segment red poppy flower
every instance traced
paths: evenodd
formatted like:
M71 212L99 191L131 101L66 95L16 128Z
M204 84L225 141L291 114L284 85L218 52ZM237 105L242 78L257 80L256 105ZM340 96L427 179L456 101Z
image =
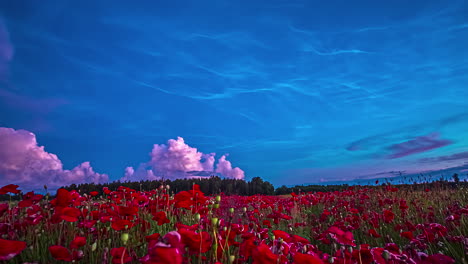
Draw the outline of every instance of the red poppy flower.
M156 247L152 249L150 253L147 257L148 260L144 261L141 262L144 264L182 264L183 259L182 256L177 248L158 246L156 246Z
M393 212L389 210L384 210L383 215L385 223L391 223L393 221L395 216Z
M23 200L18 203L18 207L21 208L29 207L33 205L33 201L29 199L27 200Z
M252 254L253 260L253 264L274 264L278 263L278 258L280 257L276 254L272 253L271 249L265 244L262 243L257 247L253 250Z
M410 231L406 231L408 232L402 232L401 231L400 236L408 239L411 240L414 238L413 233Z
M72 242L71 241L70 248L72 249L76 249L81 247L85 245L86 245L86 237L76 236Z
M352 232L348 231L344 231L335 226L332 226L325 232L330 233L330 234L337 242L343 245L356 246L356 245L354 242L354 238Z
M133 222L129 221L130 220L119 219L119 220L112 222L111 226L113 229L118 231L122 230L129 229L134 226Z
M70 222L76 222L81 214L81 212L79 209L72 207L65 207L61 212L61 213L60 217L64 220Z
M369 235L375 238L377 238L381 237L381 235L377 233L378 232L374 229L370 229L368 232Z
M57 192L56 199L54 199L51 203L56 206L65 207L69 205L72 199L72 196L68 190L61 188L62 189L58 189Z
M129 216L136 215L138 212L138 207L132 206L127 207L125 206L118 206L118 211L121 216Z
M26 243L27 242L10 240L0 239L0 261L5 260L9 260L11 259L23 251L26 247Z
M147 242L154 241L158 241L160 237L160 234L159 233L155 233L153 234L145 237L145 238Z
M308 254L304 254L297 252L294 256L293 258L294 264L324 264L325 262L318 257L313 255Z
M70 262L73 260L73 256L72 255L68 249L62 246L56 245L49 247L49 250L53 258L54 258L57 260L61 260Z
M16 194L21 193L19 192L21 191L16 189L20 186L12 184L11 184L4 186L1 188L0 189L0 194L4 194L11 193Z
M199 253L204 253L208 251L211 247L212 243L211 236L206 232L197 233L193 231L185 229L182 229L177 232L181 235L182 239L182 243L188 246L190 252L194 254Z
M155 213L153 218L152 219L158 222L158 225L162 225L166 223L170 223L170 221L167 217L165 212L164 211L160 211L156 213Z
M98 195L100 193L98 192L95 191L88 193L93 197Z
M110 253L112 257L112 263L115 264L127 263L132 261L133 260L128 251L129 250L124 247L121 247L117 248L112 248L110 252Z
M10 206L6 203L2 204L0 204L0 217L2 217L4 213L8 211L9 207Z

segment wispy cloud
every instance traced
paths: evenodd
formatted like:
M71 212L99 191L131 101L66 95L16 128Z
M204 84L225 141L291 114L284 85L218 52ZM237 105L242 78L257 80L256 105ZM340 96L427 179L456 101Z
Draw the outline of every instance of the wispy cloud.
M411 140L400 143L394 144L387 148L392 152L386 157L390 159L394 159L403 157L419 153L428 151L434 149L443 147L453 143L453 141L439 138L439 134L433 133L428 135L424 136L417 137Z
M439 156L435 157L431 157L419 159L419 162L422 163L438 163L443 162L460 161L468 161L468 151L464 151L466 152L461 152L449 155Z

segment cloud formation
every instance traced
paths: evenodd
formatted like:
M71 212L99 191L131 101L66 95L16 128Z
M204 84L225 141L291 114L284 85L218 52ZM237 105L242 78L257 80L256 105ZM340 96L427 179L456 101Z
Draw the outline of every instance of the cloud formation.
M464 151L466 152L461 152L450 155L440 156L437 157L423 158L418 161L421 163L434 163L452 161L460 161L467 160L468 162L468 151Z
M226 155L221 156L215 168L215 153L205 154L186 144L182 136L175 139L169 139L167 144L155 144L150 154L150 160L146 163L142 163L136 171L131 167L127 167L125 171L125 175L120 181L133 181L162 179L171 179L201 177L207 177L211 175L217 175L228 178L241 179L245 179L244 171L237 167L233 169L231 162L226 159Z
M62 186L74 183L83 183L87 182L100 183L108 181L108 175L94 172L89 162L84 162L77 166L71 170L64 170L62 163L56 155L45 151L43 146L38 146L35 135L29 131L23 130L15 130L11 128L0 127L0 163L0 185L13 183L25 188L40 189L45 183L52 189Z
M392 159L399 158L414 154L423 152L442 147L446 146L453 143L452 141L439 138L439 133L433 133L428 135L424 136L417 137L411 140L396 144L392 145L388 148L392 153L386 157Z

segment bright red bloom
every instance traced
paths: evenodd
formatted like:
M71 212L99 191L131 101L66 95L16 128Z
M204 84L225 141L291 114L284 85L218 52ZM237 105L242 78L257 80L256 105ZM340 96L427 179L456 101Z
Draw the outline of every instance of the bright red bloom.
M11 259L22 252L26 247L26 243L27 242L10 240L0 239L0 261L5 260L9 260Z
M406 231L408 232L402 232L401 231L400 236L408 239L411 240L414 238L413 233L410 231Z
M211 236L206 232L197 233L186 229L182 229L177 232L181 235L182 239L182 243L189 247L189 251L193 254L200 253L204 253L208 251L211 247L212 243Z
M127 207L123 206L119 206L118 209L119 214L122 216L129 216L136 215L138 212L138 207L132 206Z
M97 195L100 193L96 191L92 191L91 193L90 191L90 195L93 197L97 196Z
M11 184L4 186L1 188L0 189L0 194L4 194L11 193L16 194L21 193L19 192L21 191L16 189L20 186L12 184Z
M201 191L199 185L195 184L194 183L192 190L188 191L184 191L180 192L175 195L174 200L176 201L175 206L178 208L182 208L191 209L192 206L198 206L203 205L206 201L207 199Z
M133 227L134 223L128 220L120 219L119 220L112 222L111 226L114 230L121 231L119 230L131 229L129 228Z
M265 244L262 243L257 247L253 250L252 254L253 260L253 264L277 264L279 256L276 254L272 253L271 249Z
M117 248L112 248L110 252L110 253L112 257L112 263L115 264L127 263L132 261L133 260L128 251L129 250L124 247L121 247Z
M369 235L375 238L377 238L381 237L381 235L377 233L378 232L374 229L370 229L368 232Z
M348 231L344 231L335 226L332 226L325 232L330 233L330 234L337 242L343 245L356 246L356 245L354 242L354 238L352 232Z
M158 241L160 237L160 234L159 233L155 233L153 234L145 237L145 238L147 242L154 241Z
M4 213L8 211L9 207L10 206L6 203L2 203L4 204L0 204L0 217L2 217Z
M76 249L81 247L85 245L86 245L86 237L76 236L72 242L71 241L70 248L72 249Z
M392 211L388 210L384 210L383 215L385 223L391 223L394 219L395 215Z
M147 261L143 261L142 263L147 264L182 264L183 259L182 256L177 248L158 246L156 246L150 253L148 256L149 259Z
M72 195L71 194L68 190L62 188L57 190L57 194L56 197L51 203L56 206L65 207L69 205L72 199Z
M318 257L308 254L304 254L297 252L294 256L293 258L294 264L324 264L325 262Z
M65 207L61 212L61 213L60 217L64 220L70 222L76 222L81 214L81 211L78 209L74 207Z
M70 262L73 260L73 256L72 255L68 249L62 246L56 245L49 247L49 251L51 254L54 259L59 260Z
M155 213L153 218L152 219L156 221L157 221L159 226L164 224L166 223L170 223L170 221L167 217L166 212L162 211L158 211L160 212Z

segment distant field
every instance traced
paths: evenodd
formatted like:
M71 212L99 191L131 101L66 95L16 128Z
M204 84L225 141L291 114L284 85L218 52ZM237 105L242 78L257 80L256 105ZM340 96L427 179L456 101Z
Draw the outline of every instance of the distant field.
M96 192L80 194L75 191L59 189L55 198L51 200L33 193L24 194L19 202L5 202L0 204L0 259L12 263L60 263L65 262L90 263L310 263L467 263L468 235L468 193L466 188L448 188L442 185L435 188L415 191L408 187L400 188L391 185L376 187L351 187L343 191L267 196L262 195L244 196L205 196L195 184L192 190L171 194L169 189L163 188L143 192L124 187L115 190L103 189L103 196ZM2 192L17 193L17 186L12 185L1 188Z

